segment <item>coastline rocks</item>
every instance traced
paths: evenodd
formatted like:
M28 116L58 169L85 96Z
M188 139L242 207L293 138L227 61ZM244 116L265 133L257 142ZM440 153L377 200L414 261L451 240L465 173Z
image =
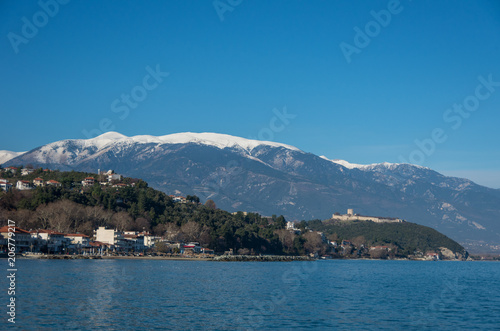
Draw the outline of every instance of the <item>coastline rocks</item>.
M213 258L213 261L230 262L245 261L250 262L248 261L257 262L281 262L302 261L312 261L316 259L305 256L290 256L268 255L260 255L256 256L250 255L223 255L221 256L217 256Z

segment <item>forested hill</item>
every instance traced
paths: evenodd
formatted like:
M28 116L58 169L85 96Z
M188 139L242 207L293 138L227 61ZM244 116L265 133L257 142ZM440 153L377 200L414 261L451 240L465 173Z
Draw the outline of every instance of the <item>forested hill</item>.
M231 249L242 254L307 254L314 253L339 257L369 256L368 246L389 243L394 245L393 255L402 256L417 250L424 253L444 246L455 252L464 251L461 246L432 229L414 224L406 223L400 228L366 222L349 226L340 226L319 221L301 222L301 231L286 231L286 222L283 216L264 217L256 213L230 213L216 208L215 202L210 200L201 205L197 196L188 196L181 202L176 202L171 196L149 187L147 183L139 179L125 178L104 184L107 180L100 175L90 173L51 171L39 169L23 177L19 171L12 173L3 171L0 175L14 185L19 180L31 182L37 178L43 178L44 183L52 179L61 185L46 185L27 190L12 189L8 192L0 192L0 222L5 223L7 219L15 220L18 227L26 229L50 229L64 233L82 233L92 236L93 230L100 226L112 227L124 231L149 231L173 241L197 241L219 253ZM364 237L356 251L346 254L333 247L329 241L340 239L354 240ZM86 186L81 183L86 178L94 178L95 184Z
M458 243L439 232L429 227L407 222L397 223L378 223L362 221L346 222L329 220L327 221L314 220L304 223L308 228L316 231L320 231L333 240L341 241L343 239L347 239L351 241L356 245L362 244L371 247L378 245L386 245L395 248L402 255L410 255L417 251L425 252L432 251L439 251L441 247L445 247L455 253L465 254L464 248Z

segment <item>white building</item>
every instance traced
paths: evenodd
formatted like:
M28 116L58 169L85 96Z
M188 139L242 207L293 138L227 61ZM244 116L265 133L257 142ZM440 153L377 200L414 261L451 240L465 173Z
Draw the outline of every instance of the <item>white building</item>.
M118 241L123 240L123 233L114 229L107 229L104 227L99 227L98 229L94 231L95 240L99 242L105 243L113 246L117 245Z
M47 187L48 186L60 187L63 185L59 182L54 180L50 180L46 182Z
M21 169L21 174L24 176L28 175L34 172L34 169L30 169L25 168Z
M65 238L65 234L56 231L50 230L41 229L39 230L30 231L32 238L37 239L41 242L41 244L47 246L48 253L56 253L63 252L71 245L71 241L69 238Z
M30 181L22 180L18 180L16 184L16 189L21 190L28 190L33 189L33 187Z
M81 182L83 186L93 186L95 182L95 179L92 177L88 177L86 178Z
M116 174L110 174L106 175L108 176L108 182L110 182L114 180L120 181L121 179L122 181L122 175Z
M4 179L0 179L0 190L8 191L12 188L12 184L7 181L9 180Z
M73 247L71 248L75 248L77 249L82 248L86 248L90 247L90 240L89 236L82 234L65 234L64 237L68 239L69 239L70 243Z
M155 243L159 240L161 240L161 237L155 236L153 236L149 234L145 234L144 237L144 246L148 248L150 248L154 247Z
M15 239L15 250L17 254L22 252L29 251L33 242L30 232L14 226L15 237L11 237ZM8 245L9 232L12 232L11 230L9 231L9 226L5 226L0 228L0 249L7 251Z

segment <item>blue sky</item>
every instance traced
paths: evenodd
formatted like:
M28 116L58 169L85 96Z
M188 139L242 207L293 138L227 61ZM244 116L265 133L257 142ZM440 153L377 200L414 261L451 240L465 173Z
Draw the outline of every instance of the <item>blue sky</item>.
M130 136L141 134L162 135L179 132L218 132L250 138L262 138L293 145L305 151L355 163L396 162L406 161L423 165L446 174L469 178L483 185L500 188L500 65L500 3L496 1L256 1L240 0L200 1L60 1L4 1L0 2L0 105L3 125L0 134L0 149L23 151L61 139L84 138L111 129Z

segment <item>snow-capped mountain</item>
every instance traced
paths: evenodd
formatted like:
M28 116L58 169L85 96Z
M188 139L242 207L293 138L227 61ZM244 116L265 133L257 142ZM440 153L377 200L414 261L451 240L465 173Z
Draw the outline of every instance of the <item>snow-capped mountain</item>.
M0 165L12 159L25 153L26 152L15 152L3 150L0 150Z
M126 176L142 178L152 186L170 194L195 194L204 199L213 199L220 208L230 211L255 211L265 215L282 214L291 220L312 219L327 219L335 212L345 213L348 208L353 208L357 213L366 215L396 217L432 227L462 242L469 240L500 243L500 190L489 189L465 179L444 176L428 168L407 164L387 163L360 165L341 160L332 160L302 151L293 146L271 142L253 140L216 133L180 133L157 137L145 135L130 137L114 132L109 132L96 138L59 141L36 148L6 162L3 166L27 164L64 170L77 170L95 172L99 169L112 169Z

